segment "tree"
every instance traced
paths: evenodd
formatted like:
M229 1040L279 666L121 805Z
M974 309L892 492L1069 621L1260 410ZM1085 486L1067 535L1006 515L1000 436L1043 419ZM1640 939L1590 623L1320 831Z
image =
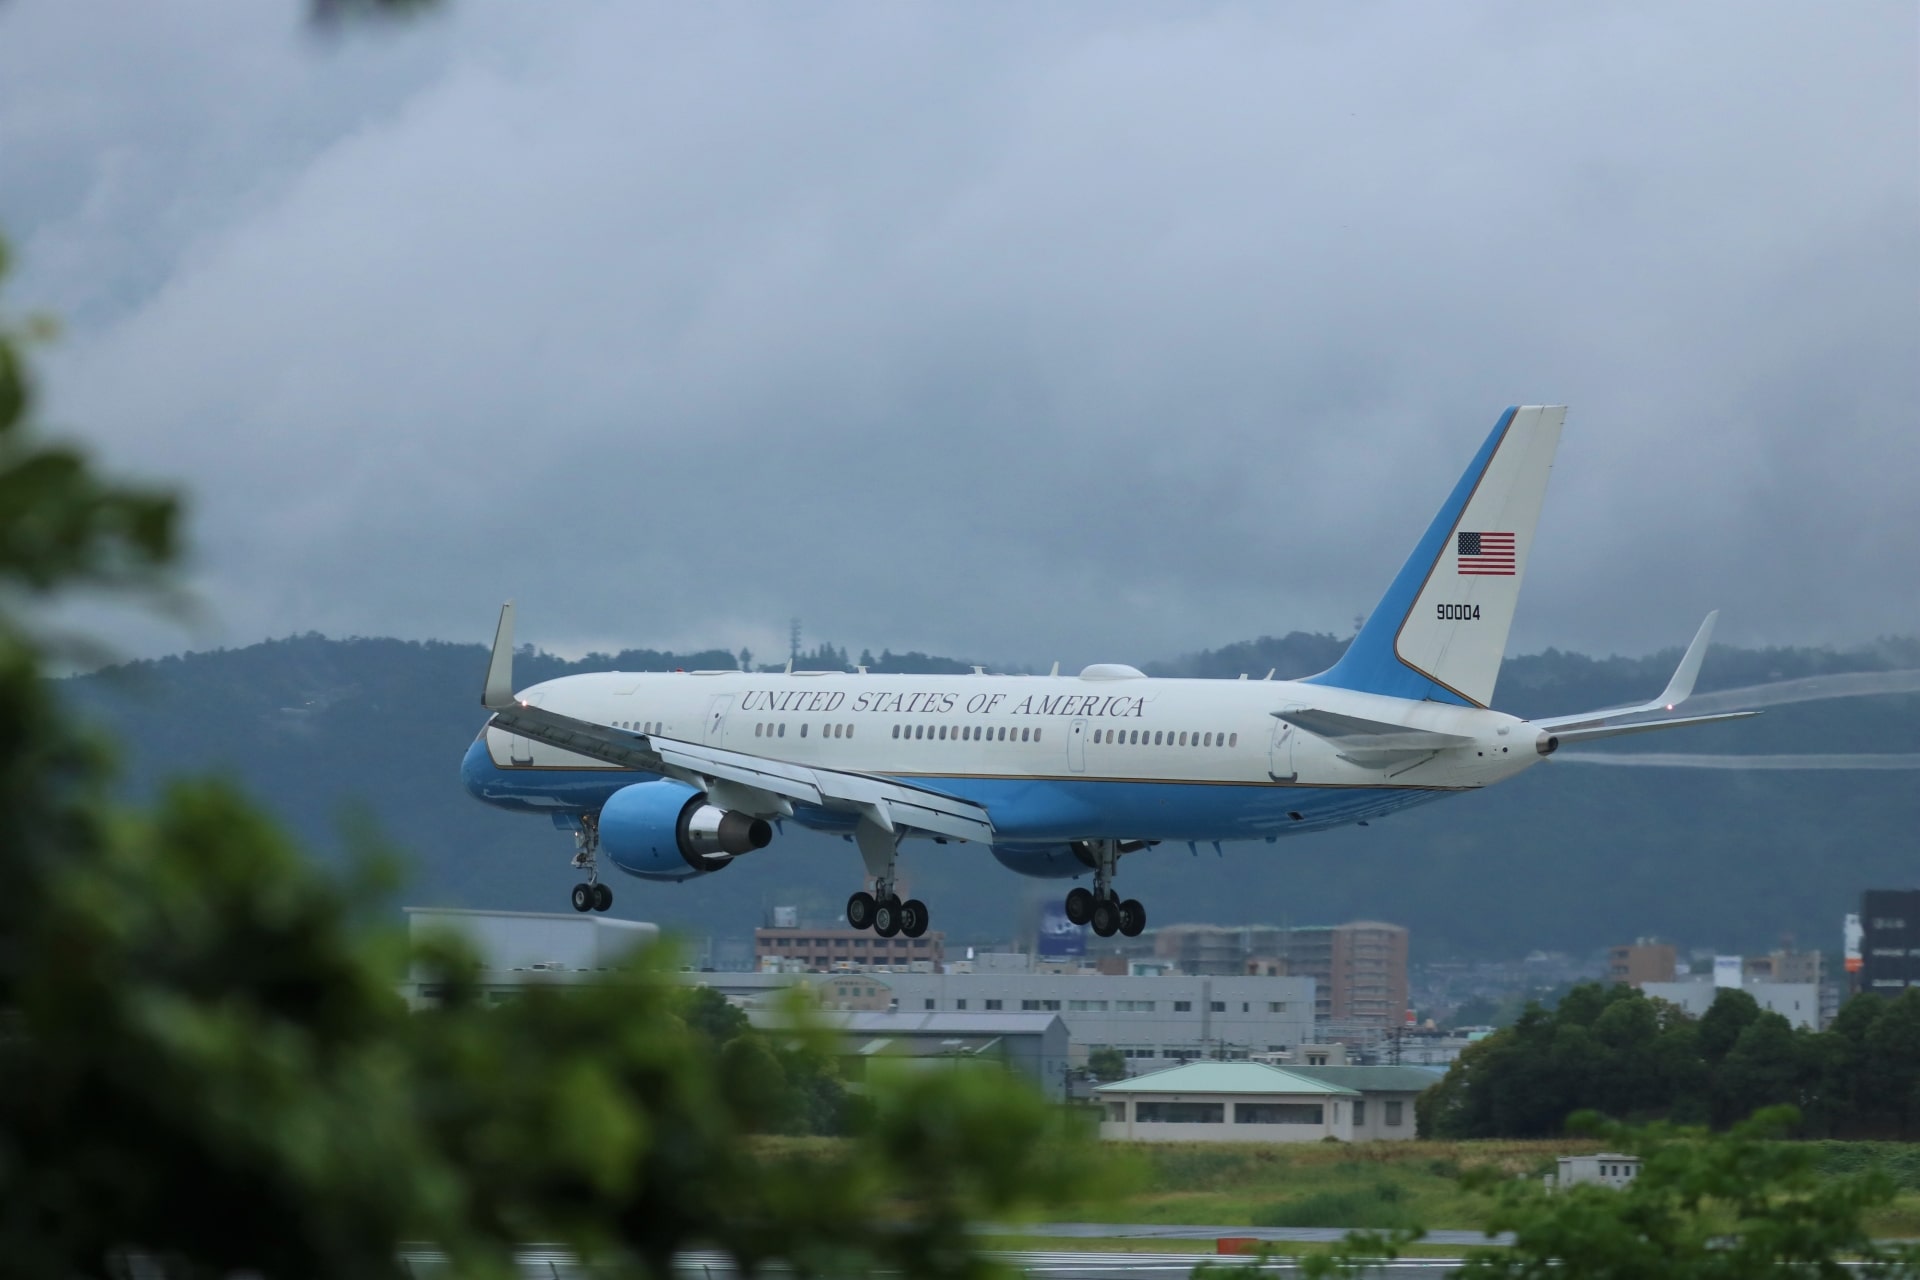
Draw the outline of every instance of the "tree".
M1790 1024L1778 1013L1765 1012L1747 1025L1726 1055L1717 1074L1714 1109L1716 1122L1724 1126L1770 1106L1790 1105L1799 1102L1801 1075L1799 1047Z
M1091 1050L1088 1061L1088 1073L1096 1080L1102 1083L1108 1083L1125 1079L1128 1074L1127 1062L1120 1050L1111 1046L1100 1046Z
M1730 1053L1744 1031L1761 1017L1761 1010L1751 994L1739 989L1723 988L1716 992L1713 1002L1700 1020L1700 1045L1704 1059L1715 1067Z

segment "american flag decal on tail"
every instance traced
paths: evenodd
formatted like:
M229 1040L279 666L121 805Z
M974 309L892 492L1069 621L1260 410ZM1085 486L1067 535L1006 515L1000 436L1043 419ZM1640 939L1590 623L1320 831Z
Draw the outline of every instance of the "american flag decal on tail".
M1457 574L1464 576L1513 576L1516 572L1516 534L1509 532L1458 532L1457 536Z

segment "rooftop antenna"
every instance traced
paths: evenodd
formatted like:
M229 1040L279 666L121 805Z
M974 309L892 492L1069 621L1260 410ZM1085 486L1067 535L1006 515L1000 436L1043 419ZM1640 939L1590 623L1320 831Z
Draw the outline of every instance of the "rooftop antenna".
M1267 681L1271 681L1278 668L1271 668L1263 680Z
M1050 674L1051 677L1058 677L1060 668L1060 664L1058 660L1053 662Z

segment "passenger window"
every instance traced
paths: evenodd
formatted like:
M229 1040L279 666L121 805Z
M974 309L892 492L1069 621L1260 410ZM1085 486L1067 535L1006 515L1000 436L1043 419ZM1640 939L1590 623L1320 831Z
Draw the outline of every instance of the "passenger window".
M1229 746L1237 746L1237 733L1229 734Z
M1181 732L1179 735L1178 745L1183 746L1188 745L1187 740L1188 736L1186 732Z
M945 740L948 735L948 727L944 725L939 726L938 735L940 740Z
M783 738L785 734L786 724L782 721L778 726L776 737L777 736Z
M1041 740L1042 730L1037 727L1033 732L1033 741L1038 742Z
M1162 734L1158 731L1154 731L1152 743L1154 745L1160 745Z
M892 729L892 737L897 740L900 736L900 726L896 724Z
M1030 730L1023 728L1020 732L1020 740L1025 741L1029 740Z
M1202 743L1203 746L1211 746L1213 743L1213 736L1210 732L1203 735L1204 740Z
M800 726L799 731L799 736L803 738L808 737L808 724L803 722Z
M855 726L852 724L847 724L845 727L844 737L849 738L853 736Z
M758 723L757 722L754 732L754 736L758 737L762 736L763 725Z
M998 739L1001 741L1006 741L1008 736L1009 729L1003 725L999 730Z

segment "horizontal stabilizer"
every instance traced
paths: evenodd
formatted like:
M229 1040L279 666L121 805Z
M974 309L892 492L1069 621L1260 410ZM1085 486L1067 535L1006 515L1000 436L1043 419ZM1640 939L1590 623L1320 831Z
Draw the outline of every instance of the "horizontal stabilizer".
M1748 718L1760 714L1753 711L1744 711L1620 724L1598 725L1581 728L1554 730L1552 735L1562 745L1588 742L1613 737L1664 729Z

